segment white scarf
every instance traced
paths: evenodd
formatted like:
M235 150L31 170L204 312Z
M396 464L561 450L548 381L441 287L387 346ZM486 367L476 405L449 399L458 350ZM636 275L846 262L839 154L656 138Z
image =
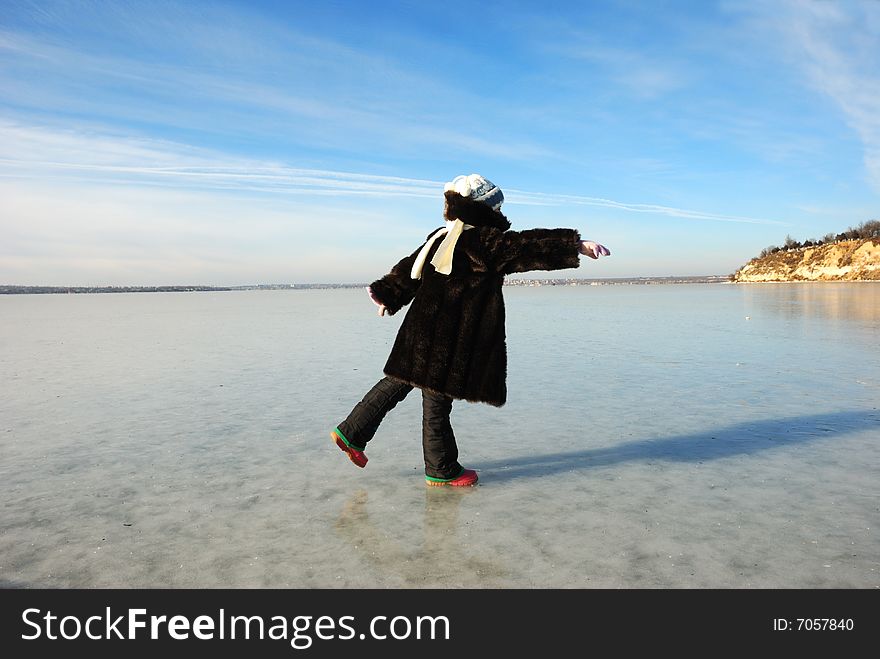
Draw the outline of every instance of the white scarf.
M465 224L459 219L451 221L447 219L445 227L440 229L432 235L421 249L412 267L411 274L411 279L420 279L427 255L431 247L437 239L444 235L446 236L440 245L431 261L437 272L448 276L451 272L455 246L463 231L474 228L472 225Z

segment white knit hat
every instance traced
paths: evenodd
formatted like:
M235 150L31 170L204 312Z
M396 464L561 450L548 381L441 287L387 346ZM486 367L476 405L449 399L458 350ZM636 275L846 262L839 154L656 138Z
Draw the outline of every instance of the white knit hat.
M468 176L461 175L444 185L444 192L453 191L463 196L485 204L494 210L499 210L504 200L502 190L479 174L472 174Z

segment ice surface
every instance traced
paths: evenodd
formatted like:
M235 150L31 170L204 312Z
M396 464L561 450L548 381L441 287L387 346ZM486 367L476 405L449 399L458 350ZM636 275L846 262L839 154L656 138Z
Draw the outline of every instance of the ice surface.
M402 315L379 319L362 289L203 293L1 296L0 321L0 585L16 587L614 587L875 588L880 586L880 330L880 284L746 285L694 285L507 288L510 399L502 409L456 401L452 418L464 465L480 471L480 485L462 492L424 487L418 391L391 413L368 448L369 466L359 471L330 443L329 432L379 377Z

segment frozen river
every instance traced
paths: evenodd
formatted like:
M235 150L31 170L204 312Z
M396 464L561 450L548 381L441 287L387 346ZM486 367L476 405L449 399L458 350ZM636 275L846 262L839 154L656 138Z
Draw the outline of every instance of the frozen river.
M330 442L328 434L378 378L403 315L379 319L363 291L354 289L193 293L0 296L0 585L10 587L372 587L877 588L880 582L880 284L849 284L506 287L510 398L502 409L456 401L452 416L463 465L479 470L480 485L461 491L425 487L422 475L420 396L412 395L392 412L369 447L367 468L359 471Z

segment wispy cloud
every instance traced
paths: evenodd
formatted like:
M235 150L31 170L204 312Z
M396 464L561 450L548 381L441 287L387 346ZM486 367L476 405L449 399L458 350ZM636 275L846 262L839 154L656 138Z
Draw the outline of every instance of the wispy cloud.
M858 135L864 147L864 160L869 179L876 190L880 190L880 49L880 2L813 2L806 0L788 0L783 3L735 3L731 8L748 13L761 29L781 37L795 65L802 69L811 86L831 99L841 111L847 122Z
M688 86L693 80L695 73L693 67L664 53L652 56L642 48L644 44L627 44L626 40L599 30L586 30L564 22L547 20L543 31L551 31L554 35L552 40L545 36L536 46L539 50L578 66L570 69L577 80L591 79L601 83L607 88L617 88L640 100L654 100Z
M514 203L542 205L582 205L607 208L632 213L641 213L661 215L690 220L702 220L754 224L766 224L787 225L787 222L767 219L728 215L643 203L630 203L601 198L575 195L549 194L516 190L509 190L510 194L508 198Z
M592 37L584 37L584 42L548 46L551 50L569 58L589 62L595 65L614 83L624 88L638 98L651 100L685 87L688 83L690 76L681 65L650 59L641 53L623 48L597 45Z
M0 73L0 98L48 111L60 109L100 117L105 121L136 121L218 135L239 134L275 139L277 143L366 150L380 147L385 151L416 153L443 151L517 160L550 156L551 149L525 137L506 134L499 120L489 140L478 130L482 113L500 118L505 112L504 104L492 98L468 93L442 76L442 71L423 71L366 50L303 34L286 26L274 25L242 8L214 7L203 17L181 5L168 5L170 15L160 18L120 3L94 22L102 32L101 48L85 41L13 30L0 28L0 51L9 58ZM132 42L127 50L114 47L114 41L124 38ZM83 22L71 12L51 17L56 24L65 17Z
M233 158L228 155L166 142L122 138L0 123L0 132L5 138L0 146L0 177L33 179L50 178L78 179L123 184L157 185L172 188L210 189L254 192L276 195L353 195L436 199L444 183L440 181L351 172L292 167L288 165ZM683 219L760 224L784 224L777 220L730 215L644 203L633 203L592 196L555 194L506 188L508 203L530 205L586 205L633 213L659 215Z

